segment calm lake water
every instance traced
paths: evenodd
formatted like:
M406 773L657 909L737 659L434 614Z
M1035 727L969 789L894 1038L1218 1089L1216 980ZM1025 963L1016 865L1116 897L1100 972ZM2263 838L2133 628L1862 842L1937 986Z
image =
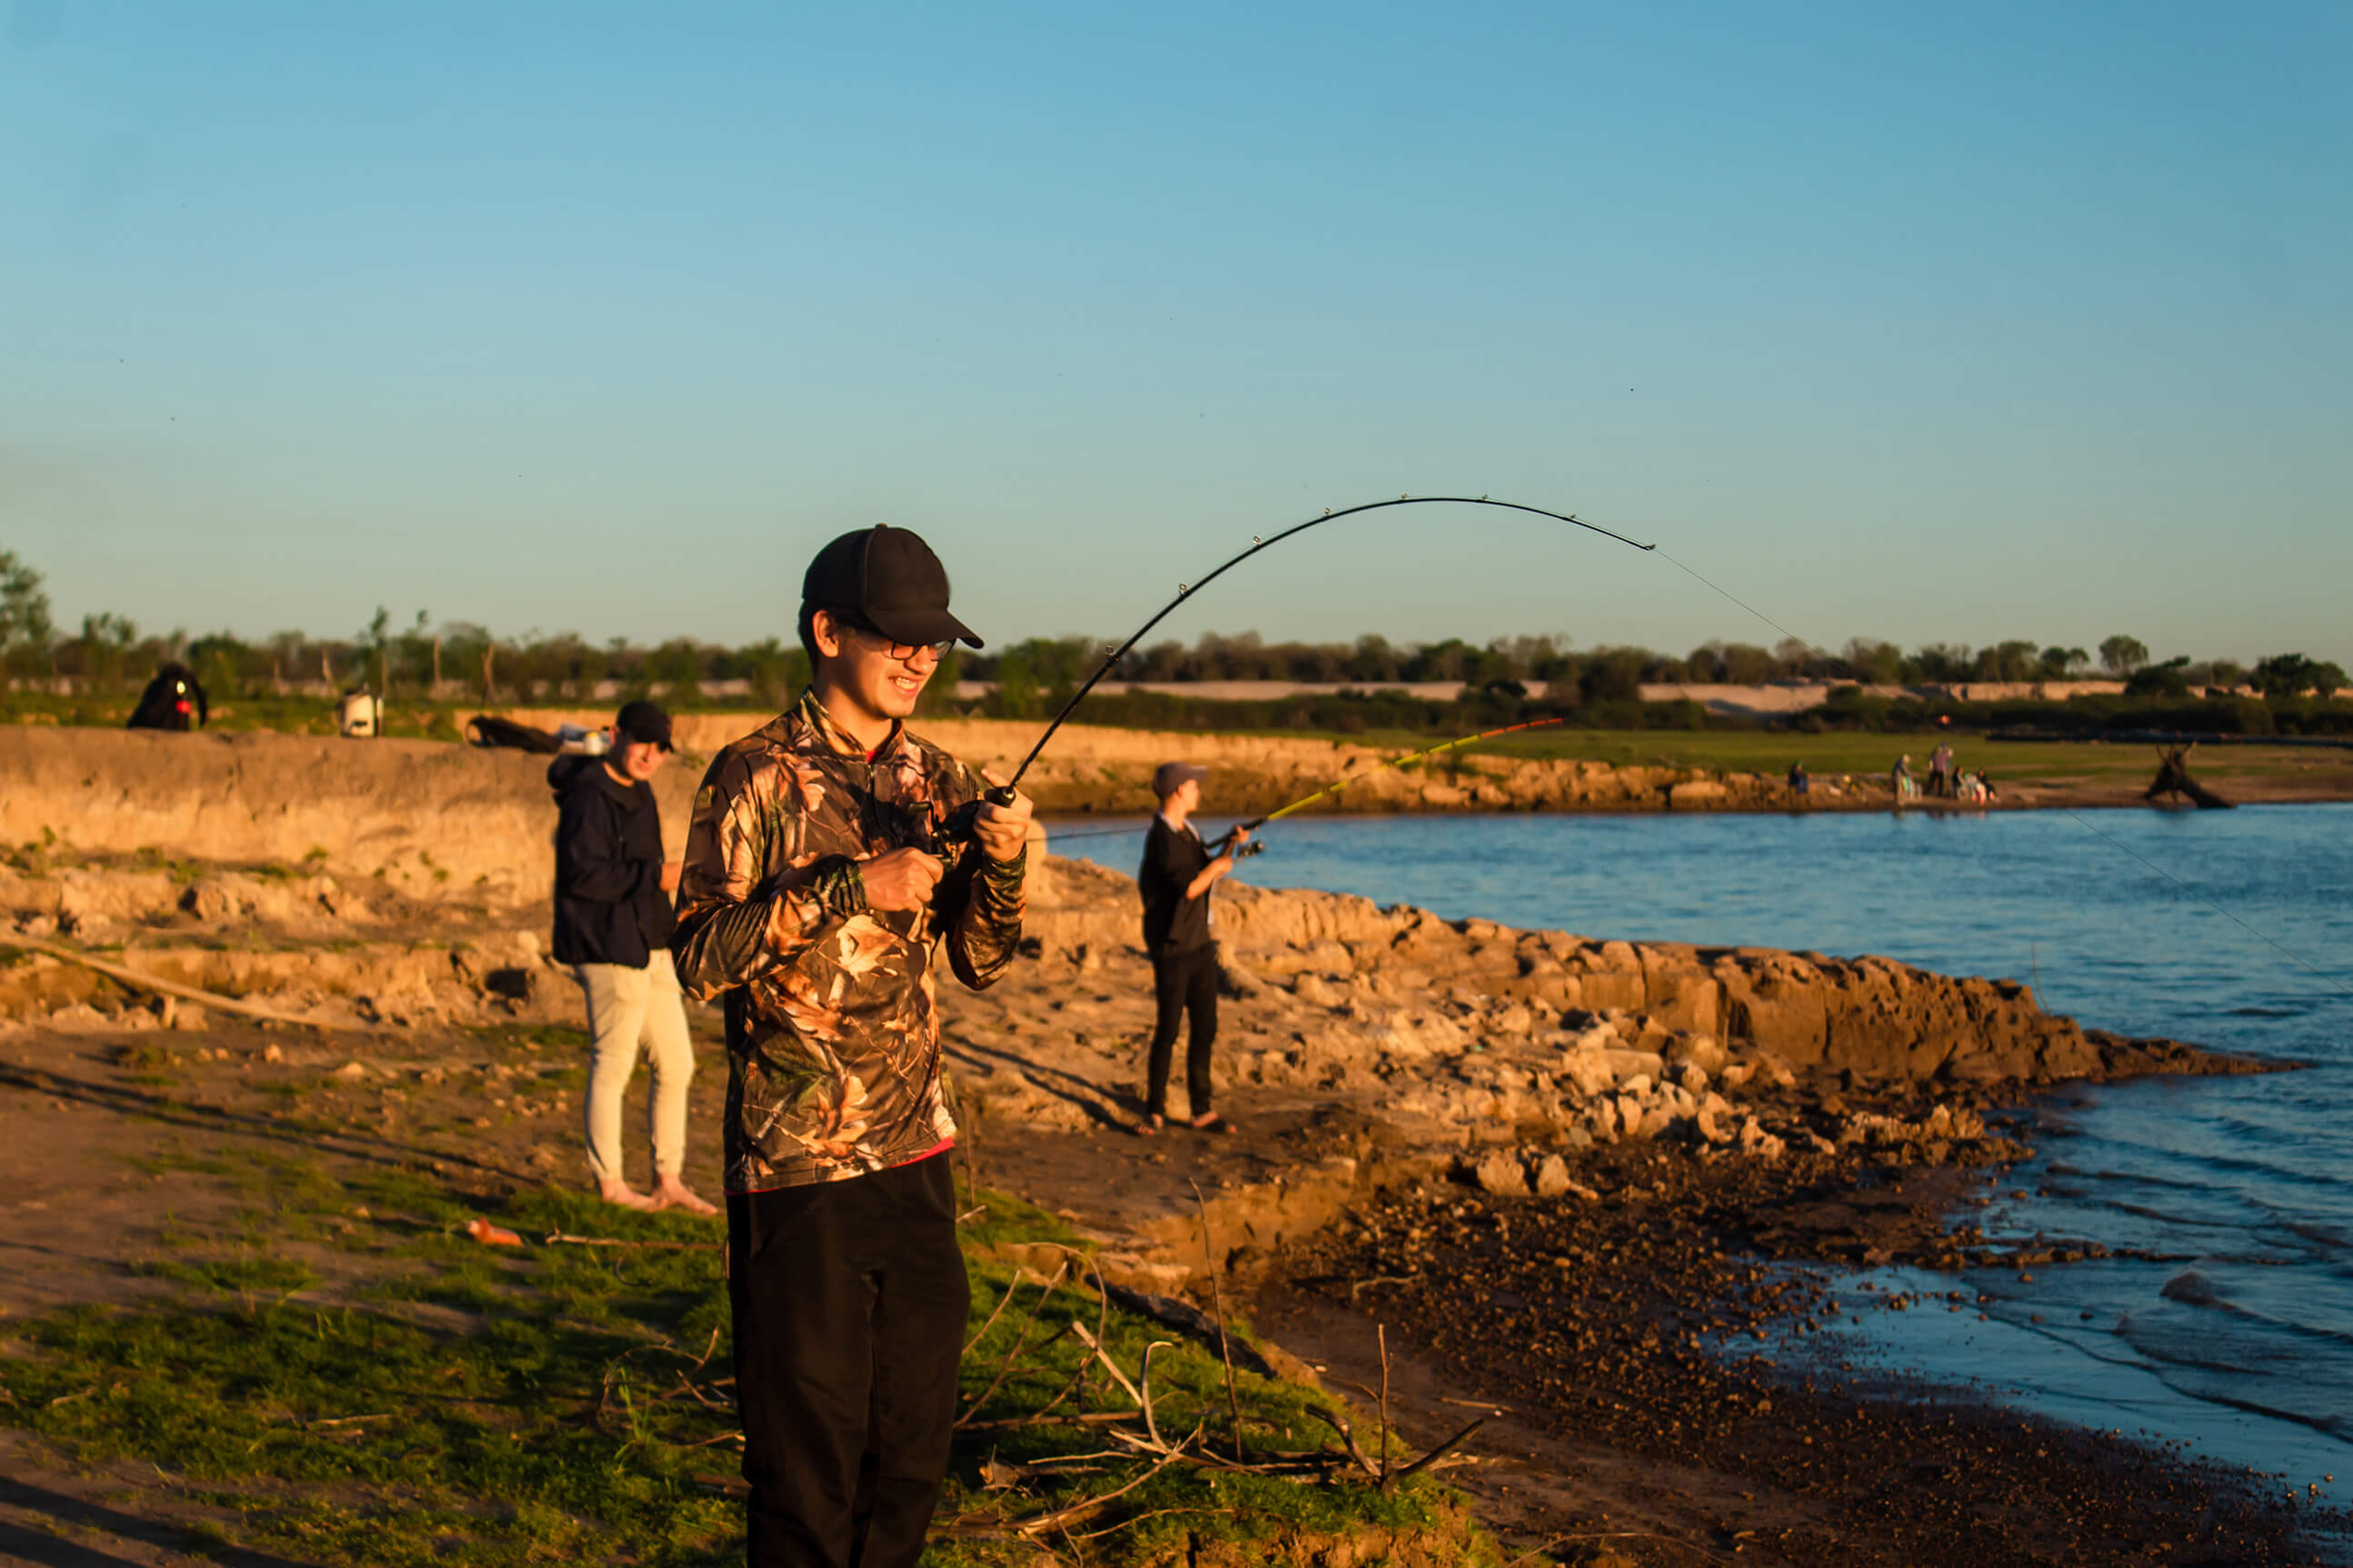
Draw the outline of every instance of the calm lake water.
M2199 813L1724 816L1326 818L1273 824L1242 875L1260 885L1314 887L1584 935L1879 953L1938 971L2029 980L2047 1006L2093 1026L2314 1063L2300 1073L2063 1089L2048 1101L2036 1159L2002 1178L1994 1207L1969 1213L1995 1238L2078 1237L2161 1254L2168 1260L2116 1259L1964 1277L1958 1287L1991 1300L1978 1311L1868 1312L1850 1341L1865 1357L1939 1378L1973 1381L1993 1395L2087 1426L2160 1437L2217 1460L2252 1467L2340 1505L2353 1495L2353 805ZM1133 874L1142 824L1127 836L1056 839L1053 847ZM1952 1277L1883 1271L1863 1277L1894 1289L1952 1290ZM1074 835L1110 824L1052 824Z

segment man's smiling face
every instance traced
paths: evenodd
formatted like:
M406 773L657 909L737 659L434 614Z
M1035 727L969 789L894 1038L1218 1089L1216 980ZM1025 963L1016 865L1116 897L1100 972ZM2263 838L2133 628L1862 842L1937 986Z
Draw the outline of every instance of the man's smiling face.
M872 719L893 721L912 717L923 689L939 666L940 653L934 646L894 644L886 637L845 624L828 612L820 611L813 626L819 651L825 655L829 686Z

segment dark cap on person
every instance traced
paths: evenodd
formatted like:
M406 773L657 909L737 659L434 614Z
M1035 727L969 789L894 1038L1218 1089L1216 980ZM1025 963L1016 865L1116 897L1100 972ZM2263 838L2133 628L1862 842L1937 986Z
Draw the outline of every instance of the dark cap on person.
M1165 800L1188 781L1206 781L1209 771L1203 766L1173 761L1162 763L1154 773L1153 786L1156 796Z
M845 615L855 623L902 644L943 643L955 638L978 649L984 640L949 612L950 584L944 567L924 541L912 531L878 525L839 536L818 552L805 574L802 597L806 606Z
M615 721L616 730L625 739L641 743L657 744L666 752L673 750L671 721L666 711L655 702L645 700L635 700L627 703L619 710Z

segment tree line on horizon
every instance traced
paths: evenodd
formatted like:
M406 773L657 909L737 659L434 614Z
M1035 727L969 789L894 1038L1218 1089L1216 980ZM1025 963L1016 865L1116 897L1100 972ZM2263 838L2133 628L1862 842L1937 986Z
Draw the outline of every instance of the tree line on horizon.
M0 671L16 679L64 681L83 691L134 690L166 661L185 663L218 699L365 687L388 695L505 700L591 697L607 682L625 691L662 690L675 706L692 706L720 682L772 706L784 703L808 678L803 649L774 637L732 647L681 637L647 647L618 637L596 644L572 631L501 637L473 622L436 622L421 609L404 626L381 607L367 626L341 638L290 630L256 639L227 633L143 632L125 616L88 614L70 634L57 626L40 573L0 549ZM2195 688L2252 687L2265 697L2333 690L2348 684L2342 668L2296 653L2269 656L2248 667L2228 658L2155 660L2139 638L2119 633L2092 649L2013 639L1981 648L1936 641L1908 649L1880 638L1852 637L1835 654L1791 637L1771 647L1714 639L1681 656L1625 645L1578 650L1562 635L1410 643L1369 634L1349 642L1269 641L1257 633L1208 632L1188 645L1170 638L1131 652L1113 678L1155 683L1282 681L1350 685L1368 689L1450 681L1482 689L1537 684L1551 702L1627 701L1645 684L1754 684L1804 679L1917 686L1968 682L2047 682L2104 678L2126 682L2128 695L2179 697ZM950 697L958 679L995 682L987 710L1019 717L1085 678L1107 645L1098 638L1034 637L997 648L953 653L932 685L936 700Z

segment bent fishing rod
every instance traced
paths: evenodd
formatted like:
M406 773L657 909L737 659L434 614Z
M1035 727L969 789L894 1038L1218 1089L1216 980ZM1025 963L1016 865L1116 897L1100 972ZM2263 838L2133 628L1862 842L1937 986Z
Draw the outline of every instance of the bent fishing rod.
M1526 504L1478 496L1400 497L1330 510L1267 536L1253 536L1251 543L1198 579L1178 584L1176 596L1114 648L1111 650L1052 717L1043 732L1005 784L991 787L979 799L959 807L942 823L934 835L942 847L960 849L972 842L980 805L1010 805L1019 782L1077 706L1143 638L1208 584L1250 559L1298 534L1341 519L1395 507L1442 504L1486 507L1551 518L1646 552L1657 550L1656 542L1645 543L1568 514Z

